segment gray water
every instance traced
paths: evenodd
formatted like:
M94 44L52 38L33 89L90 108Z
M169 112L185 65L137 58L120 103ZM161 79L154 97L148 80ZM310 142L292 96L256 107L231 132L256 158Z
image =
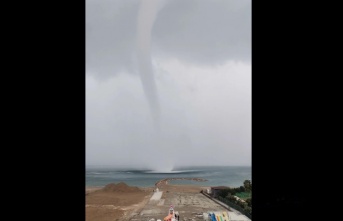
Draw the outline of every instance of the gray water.
M251 167L237 166L218 166L214 167L189 167L177 168L169 172L160 172L148 170L108 168L86 168L86 186L104 186L110 183L124 182L130 186L149 187L154 186L157 181L167 178L201 178L209 180L205 182L199 182L187 180L180 180L168 181L172 184L189 184L203 186L223 186L238 187L243 185L244 180L251 180Z

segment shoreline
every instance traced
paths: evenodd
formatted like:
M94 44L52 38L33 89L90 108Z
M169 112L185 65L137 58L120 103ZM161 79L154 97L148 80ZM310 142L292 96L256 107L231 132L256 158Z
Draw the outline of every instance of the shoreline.
M189 180L193 181L202 182L208 181L208 180L201 178L190 178L183 177L179 178L167 178L160 180L159 181L155 183L156 188L157 187L161 185L168 185L168 181L171 180ZM184 184L187 185L192 185L190 184Z
M185 177L181 177L179 178L165 178L160 180L156 182L155 183L154 185L150 186L135 186L139 188L146 189L155 188L162 185L177 185L175 186L182 185L193 186L198 187L202 187L197 185L191 184L172 184L168 183L168 181L177 180L187 180L199 182L204 182L208 181L208 180L201 178ZM85 189L97 189L105 187L107 185L98 186L94 186L88 185L90 186L85 185ZM123 182L122 180L121 182Z

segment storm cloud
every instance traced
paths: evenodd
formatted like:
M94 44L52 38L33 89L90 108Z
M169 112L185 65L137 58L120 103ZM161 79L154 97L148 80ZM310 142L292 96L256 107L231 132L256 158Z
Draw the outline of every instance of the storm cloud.
M150 32L148 50L140 50L138 45L141 2L137 0L86 0L86 165L134 166L165 170L169 170L176 166L189 165L251 165L251 1L241 0L173 0L159 1L151 27L141 29ZM157 105L150 105L154 102L158 103L159 132L154 131L154 115L151 111L157 111ZM145 67L146 75L153 81L153 85L144 83L142 79L142 60ZM155 101L149 101L149 95Z
M164 0L159 2L158 12L152 30L152 56L167 58L175 58L200 65L214 65L221 64L228 60L251 62L251 0ZM86 0L86 65L89 73L94 73L96 78L107 78L116 74L122 70L132 74L137 74L137 62L135 58L136 50L137 20L140 3L138 0Z

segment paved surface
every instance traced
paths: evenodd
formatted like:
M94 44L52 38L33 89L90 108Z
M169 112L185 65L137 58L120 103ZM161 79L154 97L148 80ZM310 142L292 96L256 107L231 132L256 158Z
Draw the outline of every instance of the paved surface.
M150 199L146 201L145 205L138 210L131 214L129 221L157 221L158 219L163 220L168 214L170 206L172 205L175 211L179 213L180 221L202 221L207 220L209 212L221 212L226 211L231 221L251 221L249 218L237 211L223 203L208 196L203 195L199 190L193 189L188 189L184 186L170 186L168 185L158 191L153 193Z
M206 197L200 193L193 193L163 192L163 197L158 200L150 200L145 206L139 214L135 214L131 219L131 221L148 221L152 219L152 217L155 221L158 219L164 220L162 219L167 216L170 206L173 205L174 209L179 212L180 217L180 221L188 220L191 221L198 221L203 220L203 212L217 211L221 211L225 210L224 208Z
M164 217L168 215L168 212L171 205L173 205L174 209L179 212L180 217L180 221L204 221L204 214L207 214L209 212L218 212L227 211L230 219L230 221L251 221L250 219L236 210L233 209L224 204L225 207L222 206L223 203L219 201L217 202L212 200L200 193L171 192L167 191L162 191L158 192L155 192L149 201L139 213L134 214L130 221L155 221L159 219L163 220Z
M161 191L157 192L154 192L153 196L151 197L150 201L153 201L160 200L162 196L163 192Z
M223 206L223 208L226 208L229 216L230 217L230 221L249 221L252 219L250 219L246 216L237 210L233 208L230 207L224 203L216 199L210 197L208 194L204 193L202 193L206 196L210 198L215 202Z

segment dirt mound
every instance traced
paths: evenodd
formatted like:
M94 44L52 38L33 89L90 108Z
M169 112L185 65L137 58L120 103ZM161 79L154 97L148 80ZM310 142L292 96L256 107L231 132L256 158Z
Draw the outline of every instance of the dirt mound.
M133 187L129 186L126 184L122 182L121 182L117 184L113 183L111 183L105 186L101 191L104 192L122 192L129 193L142 192L142 190L137 187Z

